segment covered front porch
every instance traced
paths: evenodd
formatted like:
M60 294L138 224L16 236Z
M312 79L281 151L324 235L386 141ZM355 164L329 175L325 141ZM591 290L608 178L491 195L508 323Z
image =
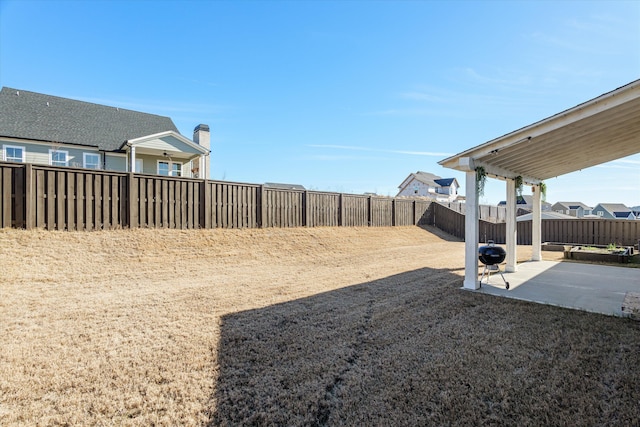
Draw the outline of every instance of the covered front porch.
M154 174L168 176L199 178L207 177L209 171L206 170L206 159L209 154L208 148L202 146L173 131L169 131L128 140L123 148L127 154L127 170L133 172Z
M506 181L506 273L516 273L520 267L517 263L517 243L516 210L518 186L531 186L533 194L532 233L532 262L541 262L541 193L545 180L614 160L640 153L640 79L622 87L550 117L438 162L445 167L465 172L466 202L465 231L465 278L462 287L475 290L480 288L478 270L478 250L479 234L478 217L479 195L479 181L486 177Z

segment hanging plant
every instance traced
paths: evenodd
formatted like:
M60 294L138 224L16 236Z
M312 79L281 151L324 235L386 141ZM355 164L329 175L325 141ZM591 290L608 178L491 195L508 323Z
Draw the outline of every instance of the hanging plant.
M523 187L523 181L522 176L516 176L514 180L515 181L516 193L518 197L518 198L522 197Z
M475 168L476 174L476 192L479 196L483 196L484 194L484 190L486 182L486 177L487 175L485 170L483 166L479 166Z
M541 196L542 201L546 202L547 189L546 184L543 180L539 184L539 189Z

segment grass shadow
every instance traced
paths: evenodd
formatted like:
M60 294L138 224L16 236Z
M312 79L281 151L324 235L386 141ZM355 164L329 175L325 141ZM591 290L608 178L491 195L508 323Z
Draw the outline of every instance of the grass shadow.
M210 426L255 425L570 425L634 425L640 417L640 351L640 322L460 291L461 277L446 270L425 268L268 307L223 316L217 357L219 373L211 405Z

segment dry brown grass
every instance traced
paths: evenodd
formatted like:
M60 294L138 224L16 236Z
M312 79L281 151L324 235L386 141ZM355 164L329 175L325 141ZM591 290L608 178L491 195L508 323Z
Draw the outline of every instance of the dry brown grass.
M640 336L637 322L460 291L464 245L416 227L176 231L172 230L129 230L88 233L0 230L0 425L332 425L565 424L632 425L640 418ZM528 248L520 248L519 259L529 258Z

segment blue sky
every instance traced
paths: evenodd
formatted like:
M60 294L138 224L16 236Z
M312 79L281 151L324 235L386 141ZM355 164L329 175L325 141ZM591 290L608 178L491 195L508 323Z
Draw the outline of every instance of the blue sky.
M395 195L401 182L412 172L424 171L464 181L462 173L440 167L438 161L576 105L640 78L640 2L634 1L228 1L0 1L0 85L147 112L171 117L182 134L190 138L197 123L209 124L212 131L212 179L252 183L277 182L300 184L314 190ZM640 154L547 181L547 201L617 202L640 206ZM490 180L481 202L494 203L505 199L503 182Z

